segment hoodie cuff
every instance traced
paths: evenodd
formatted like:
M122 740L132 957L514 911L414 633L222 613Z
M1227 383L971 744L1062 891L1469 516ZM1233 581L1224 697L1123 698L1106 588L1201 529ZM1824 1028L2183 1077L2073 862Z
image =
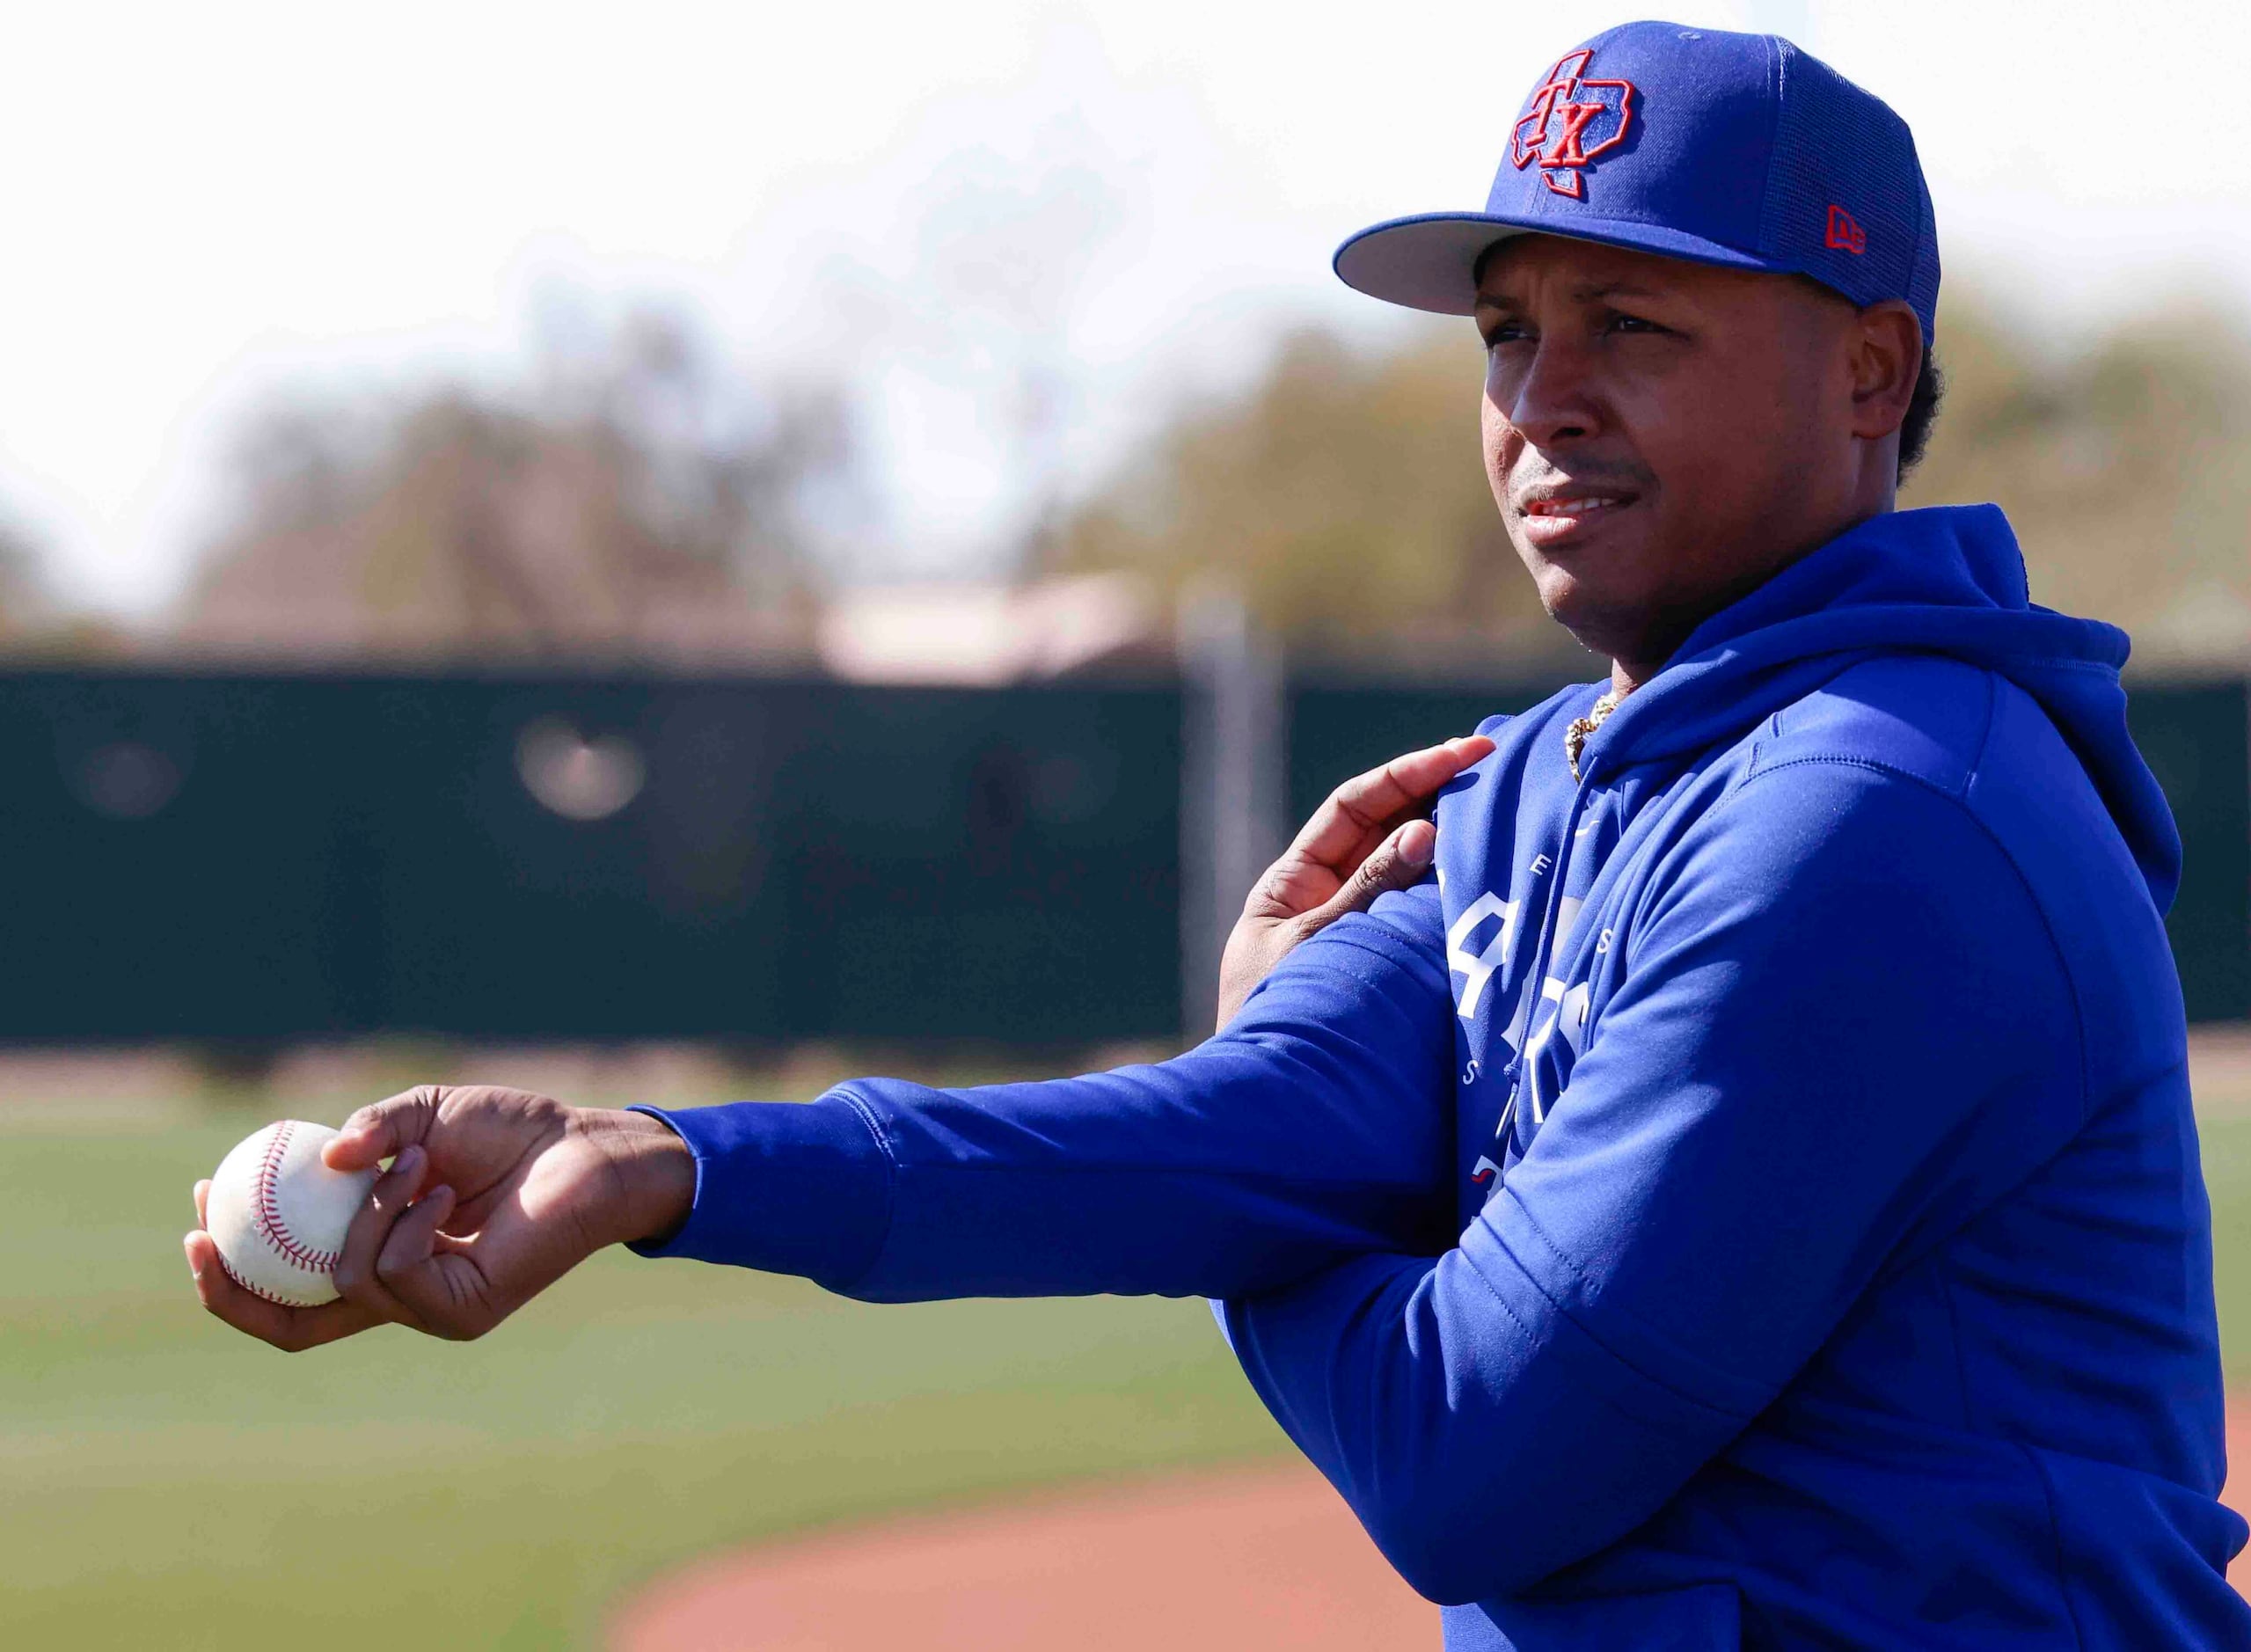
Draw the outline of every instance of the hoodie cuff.
M872 1268L888 1232L894 1181L892 1159L872 1120L849 1096L832 1095L810 1103L747 1102L675 1111L644 1106L629 1109L661 1119L684 1140L693 1156L696 1176L693 1202L684 1224L667 1237L628 1246L644 1257L682 1257L808 1277L832 1290L844 1290Z

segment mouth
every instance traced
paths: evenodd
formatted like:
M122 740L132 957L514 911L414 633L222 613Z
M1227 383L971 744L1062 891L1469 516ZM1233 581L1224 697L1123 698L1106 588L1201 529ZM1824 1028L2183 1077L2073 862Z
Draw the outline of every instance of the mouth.
M1639 495L1626 490L1579 484L1546 484L1518 494L1517 505L1523 532L1534 544L1544 547L1559 545L1586 536L1608 519L1637 502Z

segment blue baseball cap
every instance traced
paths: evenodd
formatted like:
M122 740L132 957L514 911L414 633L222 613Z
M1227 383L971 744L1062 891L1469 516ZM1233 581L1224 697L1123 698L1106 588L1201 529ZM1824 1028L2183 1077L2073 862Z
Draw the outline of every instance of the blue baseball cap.
M1806 275L1860 304L1904 299L1933 338L1940 271L1933 210L1909 128L1888 106L1784 39L1642 21L1604 31L1556 61L1522 106L1483 212L1430 213L1387 221L1355 234L1334 255L1335 273L1351 287L1390 302L1440 313L1473 314L1477 259L1495 245L1521 233L1549 233L1719 266Z

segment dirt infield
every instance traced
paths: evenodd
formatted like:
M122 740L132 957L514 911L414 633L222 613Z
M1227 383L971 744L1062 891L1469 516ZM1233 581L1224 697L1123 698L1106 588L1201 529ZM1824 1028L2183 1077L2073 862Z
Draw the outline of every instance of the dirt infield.
M1290 1647L1296 1652L1365 1652L1436 1645L1437 1613L1389 1570L1338 1496L1308 1466L1273 1463L1041 1495L999 1508L896 1519L707 1560L660 1582L619 1614L610 1643L616 1652L848 1652L910 1644L920 1652L1022 1652L1070 1646L1080 1652L1202 1652L1202 1648Z
M1391 1573L1337 1496L1308 1466L1273 1463L1041 1495L1003 1507L905 1517L707 1559L661 1580L626 1606L612 1624L611 1652L852 1652L910 1643L923 1652L1024 1652L1068 1646L1088 1652L1231 1652L1246 1646L1288 1646L1295 1652L1363 1652L1436 1647L1437 1614ZM2251 1394L2230 1408L2230 1462L2251 1465ZM2251 1517L2251 1468L2228 1490L2229 1503ZM2232 1572L2240 1588L2251 1582L2251 1553Z

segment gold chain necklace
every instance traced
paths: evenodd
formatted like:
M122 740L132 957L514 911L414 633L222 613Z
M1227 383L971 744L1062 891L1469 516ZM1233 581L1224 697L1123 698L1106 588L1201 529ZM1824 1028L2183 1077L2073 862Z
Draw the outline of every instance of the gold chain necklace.
M1624 697L1614 688L1600 695L1587 715L1574 719L1567 727L1564 735L1565 752L1572 777L1575 782L1581 780L1580 760L1586 741L1617 708Z

